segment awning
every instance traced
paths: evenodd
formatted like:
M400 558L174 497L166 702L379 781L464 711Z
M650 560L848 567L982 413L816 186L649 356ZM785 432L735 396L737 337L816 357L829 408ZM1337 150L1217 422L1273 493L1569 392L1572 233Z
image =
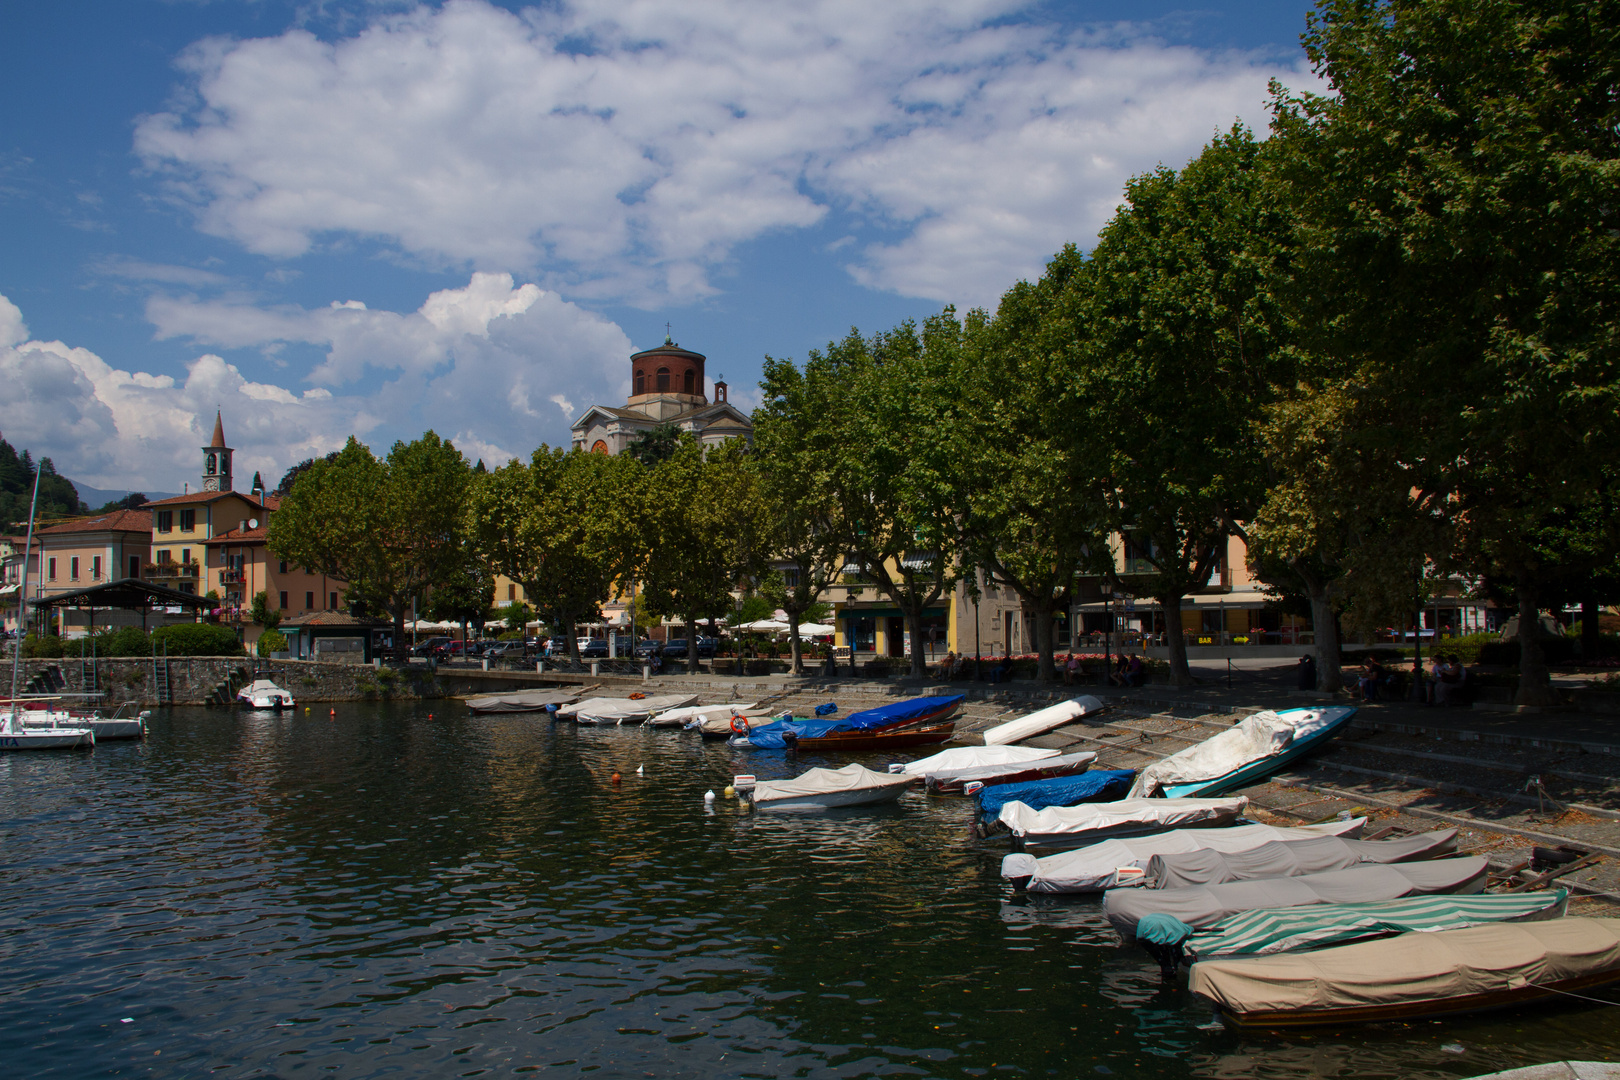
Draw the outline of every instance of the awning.
M858 618L904 618L905 614L897 608L857 608L845 607L838 612L836 618L843 620ZM923 612L922 619L942 619L948 616L947 608L928 608Z

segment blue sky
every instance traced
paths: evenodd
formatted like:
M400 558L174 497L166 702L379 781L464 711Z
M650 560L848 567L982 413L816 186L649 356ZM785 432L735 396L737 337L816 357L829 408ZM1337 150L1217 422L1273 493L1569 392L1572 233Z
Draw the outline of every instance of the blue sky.
M0 1L0 379L0 432L94 487L175 490L194 477L216 404L223 409L240 472L274 481L288 465L357 436L379 450L430 427L492 463L567 441L569 421L590 403L623 401L630 352L661 341L665 323L750 405L764 354L797 358L856 325L868 332L954 304L985 307L1069 240L1088 246L1131 174L1182 161L1238 118L1263 129L1267 79L1305 88L1311 82L1298 41L1309 5L901 0L517 3L286 3L267 0Z

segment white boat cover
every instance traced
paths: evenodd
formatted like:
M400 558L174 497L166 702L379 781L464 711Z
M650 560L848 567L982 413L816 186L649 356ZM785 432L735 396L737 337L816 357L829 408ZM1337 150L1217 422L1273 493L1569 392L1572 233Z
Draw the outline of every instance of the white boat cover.
M1303 739L1339 719L1348 711L1344 706L1318 709L1265 710L1251 715L1238 724L1195 745L1147 766L1138 773L1129 797L1149 797L1172 785L1215 780L1249 764L1282 753L1296 740Z
M721 716L712 716L696 722L696 727L702 734L729 737L735 734L731 727L731 713ZM757 710L740 714L752 726L762 726L776 720L776 716L767 712Z
M1058 756L1061 750L1001 745L956 747L904 764L903 771L915 777L983 766L992 766L1031 761Z
M1146 836L1105 840L1085 848L1039 858L1026 852L1011 853L1003 859L1001 877L1013 881L1028 879L1025 890L1034 893L1093 893L1119 885L1120 871L1143 869L1154 856L1210 850L1220 852L1244 852L1271 842L1330 836L1355 837L1364 830L1365 817L1308 826L1285 827L1257 824L1208 829L1175 830Z
M933 785L946 782L955 783L977 781L990 785L1006 782L999 778L1034 769L1045 768L1071 768L1076 773L1084 771L1098 757L1095 752L1086 751L1079 753L1040 759L1032 762L1012 763L955 770L931 771L924 776L926 784Z
M1070 807L1049 807L1038 811L1019 801L1005 804L998 818L999 823L1028 844L1060 843L1069 846L1088 843L1118 835L1139 835L1179 828L1201 828L1232 824L1248 805L1246 796L1209 799L1124 799L1112 802L1084 804Z
M1449 859L1401 864L1369 864L1326 873L1170 889L1113 889L1104 894L1103 914L1126 941L1134 940L1137 923L1151 913L1168 914L1195 928L1211 926L1236 913L1249 910L1283 908L1322 903L1351 903L1437 893L1473 894L1482 891L1488 872L1485 858L1475 855Z
M1226 853L1209 850L1156 855L1147 864L1144 884L1151 888L1164 889L1247 880L1308 875L1349 868L1364 863L1393 863L1432 859L1455 852L1456 828L1390 840L1366 841L1327 836L1285 841L1273 841L1243 852Z
M733 713L745 714L756 708L756 703L730 703L717 705L699 706L688 706L670 709L658 713L650 718L648 722L656 726L682 726L695 720L699 721L718 718L728 721Z
M578 692L550 689L542 689L481 695L466 699L467 708L476 713L527 712L538 711L549 705L566 705L579 697Z
M1012 743L1044 733L1071 721L1100 711L1103 707L1099 699L1089 695L1085 695L1060 703L986 730L983 737L986 746Z
M793 779L761 781L756 785L752 798L756 807L766 808L793 805L856 805L868 801L880 801L894 796L914 782L915 778L907 774L878 773L853 763L837 769L813 768Z
M1383 1006L1414 1005L1488 993L1543 986L1585 976L1620 973L1620 919L1568 917L1543 921L1495 923L1454 930L1407 934L1312 952L1201 962L1191 968L1189 988L1233 1015L1276 1012L1292 1014Z
M605 721L610 722L692 704L698 695L673 694L653 696L637 699L598 697L564 706L558 710L556 716L600 723Z

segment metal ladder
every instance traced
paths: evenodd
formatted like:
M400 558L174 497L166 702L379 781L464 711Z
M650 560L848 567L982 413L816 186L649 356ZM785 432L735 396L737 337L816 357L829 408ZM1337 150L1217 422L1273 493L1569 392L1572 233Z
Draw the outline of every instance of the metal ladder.
M162 645L162 652L160 657L157 644L153 648L153 688L156 705L162 705L172 704L169 675L167 653L167 645L165 641Z
M98 667L96 660L95 642L93 638L87 639L90 647L88 653L85 652L83 643L81 640L81 691L86 694L100 694L100 689L98 679Z

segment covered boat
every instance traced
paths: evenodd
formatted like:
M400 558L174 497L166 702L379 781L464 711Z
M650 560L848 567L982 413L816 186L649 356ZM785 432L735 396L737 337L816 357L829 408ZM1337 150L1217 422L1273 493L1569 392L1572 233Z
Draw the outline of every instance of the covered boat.
M1131 792L1132 797L1163 796L1173 798L1209 796L1249 784L1274 772L1329 740L1357 711L1352 707L1327 707L1258 712L1219 734L1142 769Z
M1181 945L1190 961L1231 956L1257 956L1343 945L1355 941L1410 932L1437 932L1493 922L1528 921L1563 917L1567 909L1568 891L1561 889L1541 892L1467 895L1426 895L1360 903L1313 905L1299 908L1265 909L1240 913L1203 930L1191 930Z
M882 730L834 730L817 735L796 732L791 741L797 750L823 752L852 752L885 751L944 743L955 734L955 722L950 720L917 724L906 724Z
M1090 751L1052 757L1029 762L982 766L951 771L931 772L924 775L925 789L932 794L962 794L968 785L982 783L985 787L1054 780L1077 775L1086 771L1096 759L1097 754Z
M1238 1026L1274 1028L1427 1018L1567 998L1620 979L1620 918L1563 918L1540 921L1497 923L1429 933L1411 933L1313 952L1201 962L1191 968L1190 989L1214 1003L1225 1020Z
M99 709L88 712L68 709L48 704L51 699L25 699L26 704L21 715L22 726L30 730L38 730L46 734L68 728L75 729L90 728L96 741L144 738L147 733L147 723L151 715L150 710L140 710L137 704L129 701L120 705L109 715L103 716Z
M516 713L539 712L550 706L561 706L574 702L579 696L577 691L551 689L527 690L481 695L466 699L467 708L475 714Z
M890 764L890 772L905 772L919 778L932 774L940 774L986 766L998 766L1024 763L1059 756L1061 752L1056 749L998 745L954 747L911 762Z
M752 789L751 800L758 809L821 809L875 804L897 800L912 782L912 778L903 774L877 773L855 763L836 769L814 768L790 780L760 781Z
M840 731L881 731L906 726L940 723L952 717L960 707L965 695L958 694L914 698L871 709L858 711L843 718Z
M279 711L293 708L295 703L291 693L277 685L268 675L262 673L237 693L236 698L238 703L253 709L268 709Z
M25 723L23 710L14 703L0 715L0 751L94 748L96 738L93 729L86 724L50 723L31 725Z
M583 725L639 723L652 714L694 703L698 699L696 694L672 694L642 697L638 699L598 697L560 707L555 716L572 720Z
M1248 850L1273 842L1329 836L1358 837L1365 826L1365 817L1316 825L1289 827L1254 824L1208 829L1179 829L1147 836L1108 839L1078 850L1066 851L1040 858L1026 852L1012 852L1004 858L1000 876L1031 893L1096 893L1112 887L1140 883L1147 864L1154 856L1205 850L1236 852Z
M665 710L649 718L646 724L657 727L688 727L709 719L729 720L733 713L745 714L757 709L756 703L729 703L725 704L702 706L688 706Z
M1042 734L1080 718L1100 712L1104 706L1095 696L1083 695L1070 700L1054 705L986 730L982 738L986 746L1013 743Z
M1456 828L1396 839L1367 841L1330 836L1269 842L1247 851L1229 853L1209 850L1153 855L1145 869L1145 886L1161 889L1279 877L1301 876L1354 867L1363 863L1390 863L1428 860L1452 854L1456 848Z
M1036 810L1015 801L1002 806L997 823L1028 846L1079 847L1112 837L1145 835L1175 829L1217 827L1232 824L1249 804L1245 796L1214 799L1124 799L1113 802Z
M997 821L1004 806L1014 802L1037 811L1051 807L1070 807L1085 803L1116 801L1127 791L1134 776L1134 770L1100 770L1066 777L984 787L974 793L981 820L987 824Z
M791 746L807 750L882 750L944 742L954 733L954 723L948 720L958 709L965 695L916 698L854 713L842 718L816 718L788 717L770 724L748 728L731 739L732 745L743 748L782 749Z
M690 721L685 725L685 730L696 730L704 740L730 739L739 733L733 720L741 720L745 728L754 725L763 726L772 722L772 717L769 713L756 709L749 712L735 711L725 715L708 715L701 719Z
M1210 927L1239 912L1330 903L1347 903L1389 899L1416 894L1468 894L1481 892L1486 882L1488 865L1483 857L1474 855L1440 860L1398 864L1366 864L1348 869L1296 877L1274 878L1170 889L1111 889L1105 894L1102 912L1124 940L1135 940L1137 924L1151 914L1169 915L1194 928Z

